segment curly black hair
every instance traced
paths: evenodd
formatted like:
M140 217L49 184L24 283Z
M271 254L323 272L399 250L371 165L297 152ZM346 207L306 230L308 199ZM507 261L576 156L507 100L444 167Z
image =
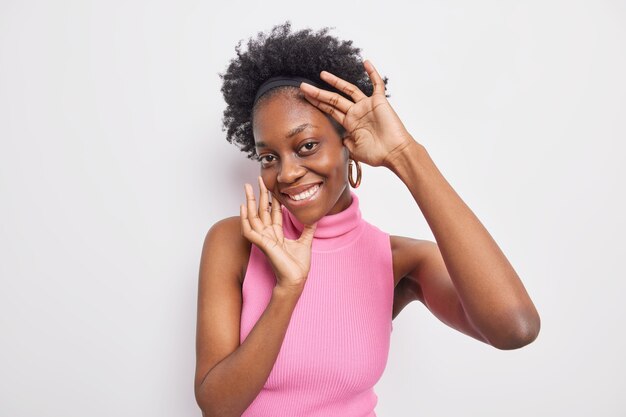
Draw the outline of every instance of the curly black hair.
M254 98L259 87L268 79L275 76L298 76L310 79L325 89L336 92L349 99L350 97L321 80L319 73L325 70L355 85L369 97L373 91L373 86L363 66L360 54L361 49L353 46L351 40L342 41L328 34L331 28L326 27L315 32L311 29L305 29L295 32L291 32L291 22L287 22L274 26L269 34L258 32L257 37L248 39L246 52L241 50L242 40L240 40L235 49L238 57L232 59L225 73L218 74L223 81L221 90L227 106L223 114L223 130L227 132L227 140L231 143L235 142L243 152L248 152L248 159L256 159L256 154L252 126L252 119L255 107L263 100L260 99L254 104ZM336 128L341 131L342 127L331 118ZM387 84L388 78L383 76L383 82ZM262 97L269 96L277 88Z

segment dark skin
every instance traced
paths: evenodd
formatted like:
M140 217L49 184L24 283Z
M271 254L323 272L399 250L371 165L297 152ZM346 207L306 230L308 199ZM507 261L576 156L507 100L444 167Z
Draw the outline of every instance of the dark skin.
M425 148L410 135L385 97L383 80L368 60L363 64L374 86L374 93L369 98L353 85L325 71L320 74L326 82L349 95L352 99L302 83L299 91L293 87L271 97L258 106L253 119L254 136L261 167L258 202L250 185L245 185L246 204L241 206L240 215L218 221L206 237L201 263L197 339L196 392L203 396L204 380L213 367L215 399L228 395L223 380L235 370L263 365L264 369L242 395L241 379L232 382L232 396L249 395L232 402L243 408L253 399L270 370L280 345L268 347L267 342L283 336L290 312L277 312L275 318L263 324L263 333L277 336L265 339L251 333L247 340L249 353L232 354L239 352L239 327L241 307L241 290L252 241L265 253L277 277L275 293L292 308L303 289L310 266L310 250L316 223L323 216L345 210L351 203L348 179L348 157L371 166L389 168L407 186L417 205L415 216L423 215L433 232L436 242L401 236L389 236L393 259L394 289L393 319L411 302L418 299L441 321L460 332L500 349L516 349L531 343L539 334L540 318L518 275L489 233L438 170ZM298 240L289 240L282 235L281 205L285 205L306 227ZM321 183L313 199L305 203L295 203L284 192L288 187ZM346 129L343 139L331 122L331 117ZM283 327L271 329L269 324L286 317ZM270 352L265 360L258 359L260 352Z

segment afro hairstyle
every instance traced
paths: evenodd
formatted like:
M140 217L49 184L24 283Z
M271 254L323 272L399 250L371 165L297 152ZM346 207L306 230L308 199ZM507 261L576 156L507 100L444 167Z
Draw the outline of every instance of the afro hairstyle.
M229 143L235 142L242 152L247 152L249 159L257 159L252 127L252 119L256 105L282 88L275 88L266 93L255 104L254 99L258 88L269 78L277 76L296 76L308 78L327 90L335 92L351 100L349 96L321 80L320 71L325 70L355 85L369 97L373 92L373 85L363 66L359 48L353 46L351 40L342 41L328 34L331 28L325 27L315 32L311 29L305 29L293 32L289 21L272 28L269 34L258 32L257 37L248 39L246 51L242 50L242 39L235 48L237 56L231 60L225 72L218 74L223 81L221 89L226 105L223 115L222 128ZM330 117L336 129L340 132L344 129ZM388 77L382 77L386 86Z

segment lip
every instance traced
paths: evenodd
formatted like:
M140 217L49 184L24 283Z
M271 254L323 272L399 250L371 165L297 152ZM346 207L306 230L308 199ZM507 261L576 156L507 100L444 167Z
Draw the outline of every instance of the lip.
M295 187L287 188L284 190L280 190L281 192L282 193L290 195L295 195L299 194L317 184L322 184L322 181L318 181L320 182L316 182L310 183Z
M305 186L304 189L308 188L312 185L318 184L319 188L315 194L309 198L297 201L292 199L287 195L284 196L284 200L285 200L283 204L290 207L300 207L316 201L319 197L323 187L324 182L320 183L310 184L309 186Z

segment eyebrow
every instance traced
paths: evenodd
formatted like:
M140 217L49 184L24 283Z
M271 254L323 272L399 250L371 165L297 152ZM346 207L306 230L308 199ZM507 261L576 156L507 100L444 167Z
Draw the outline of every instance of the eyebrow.
M309 123L304 123L287 132L285 136L286 138L290 138L303 131L308 128L312 128L317 127ZM263 148L268 146L265 142L258 141L260 142L256 142L256 147L259 148Z

